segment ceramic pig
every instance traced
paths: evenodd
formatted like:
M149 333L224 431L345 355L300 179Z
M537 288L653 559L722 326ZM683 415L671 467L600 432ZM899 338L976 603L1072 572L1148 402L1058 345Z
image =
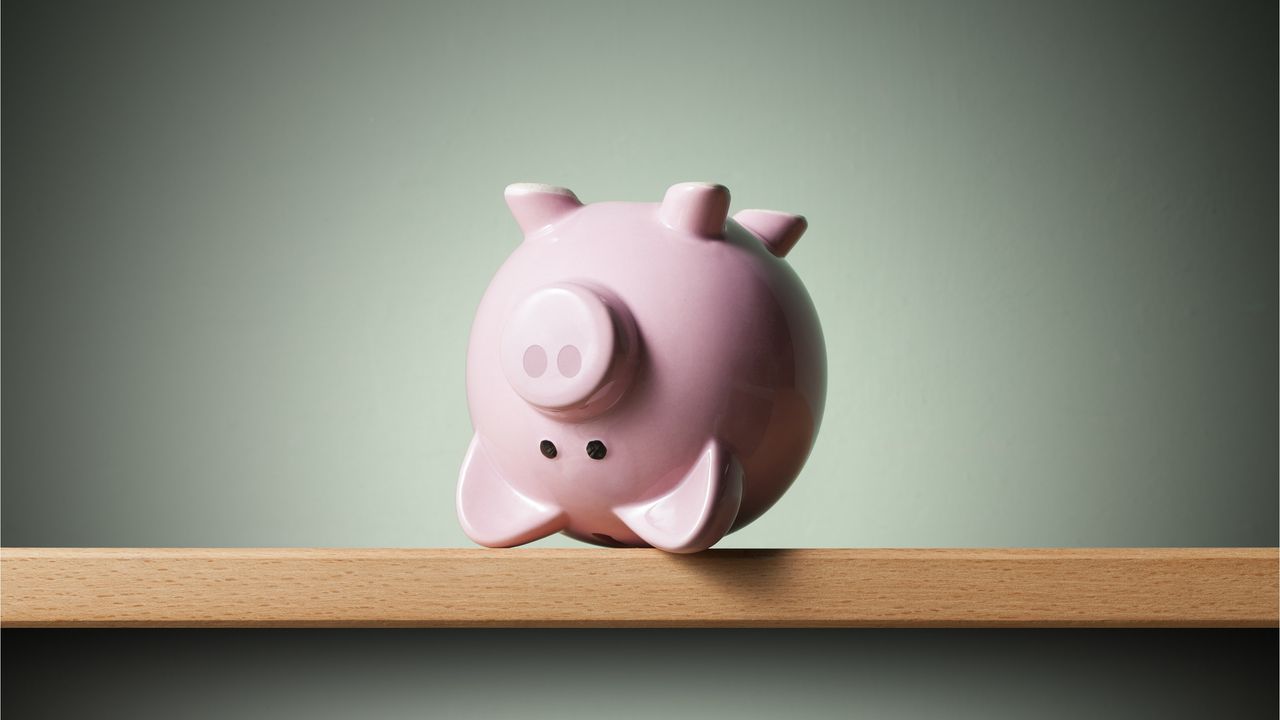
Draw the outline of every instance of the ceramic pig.
M467 392L475 433L462 465L456 496L458 516L467 535L480 545L509 548L559 532L586 542L615 547L654 547L677 553L699 552L762 515L789 488L809 454L823 415L826 379L825 347L819 321L805 288L784 259L807 227L800 215L746 209L729 218L730 192L719 184L685 183L670 187L661 203L581 202L569 189L522 183L508 187L504 197L525 238L495 275L476 312L467 353Z

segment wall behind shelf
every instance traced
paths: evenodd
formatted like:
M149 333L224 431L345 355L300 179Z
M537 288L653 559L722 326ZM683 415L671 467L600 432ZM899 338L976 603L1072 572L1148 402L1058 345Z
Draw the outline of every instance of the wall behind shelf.
M6 631L3 708L6 717L235 718L636 718L912 718L1267 718L1277 716L1275 631L756 631Z
M3 543L7 545L465 545L451 509L454 477L470 431L461 381L469 317L491 274L519 239L500 199L505 183L530 179L573 186L587 199L656 200L673 181L710 178L730 185L736 204L804 211L813 227L792 257L824 318L832 371L826 424L805 475L777 508L725 546L1270 545L1277 543L1276 9L1273 3L858 3L620 2L350 3L96 3L5 2L3 29Z

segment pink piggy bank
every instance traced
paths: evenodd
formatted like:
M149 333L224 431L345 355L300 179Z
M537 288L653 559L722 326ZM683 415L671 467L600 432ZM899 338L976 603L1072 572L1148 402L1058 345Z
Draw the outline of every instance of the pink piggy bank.
M461 469L455 502L465 534L480 545L509 548L559 532L586 542L615 547L654 547L680 554L704 550L768 510L794 481L811 449L822 418L826 386L825 347L817 314L800 280L783 259L807 227L800 215L748 209L728 218L729 192L719 184L687 183L671 186L661 203L602 202L585 205L567 188L516 183L504 195L525 239L495 275L478 308L468 344L467 391L475 432Z

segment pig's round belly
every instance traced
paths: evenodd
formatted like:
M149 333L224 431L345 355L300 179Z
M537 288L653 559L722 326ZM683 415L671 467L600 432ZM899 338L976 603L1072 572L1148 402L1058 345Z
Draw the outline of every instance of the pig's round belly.
M669 265L657 266L643 260L635 245L603 243L590 249L546 248L536 258L516 252L491 285L472 334L471 358L487 358L490 362L471 362L471 410L478 434L491 444L509 482L523 494L557 504L570 518L564 534L599 545L647 545L611 512L618 505L658 496L670 490L710 436L721 438L737 456L743 468L743 494L733 529L744 527L773 505L793 482L808 455L821 420L825 390L825 353L816 314L801 284L786 264L765 252L754 238L732 223L725 243L644 248L669 259ZM607 296L612 305L625 308L638 348L627 392L601 414L585 417L550 413L508 388L511 369L501 367L501 326L521 308L520 300L566 276ZM532 385L555 374L552 365L561 341L551 339L540 377L520 379ZM593 439L607 446L607 457L593 461L584 450ZM545 439L555 445L557 457L548 461L537 449ZM522 336L521 349L534 341Z

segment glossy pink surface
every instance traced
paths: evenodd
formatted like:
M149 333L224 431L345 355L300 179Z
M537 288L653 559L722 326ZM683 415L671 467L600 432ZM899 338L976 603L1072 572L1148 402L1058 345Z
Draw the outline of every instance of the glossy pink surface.
M496 274L477 310L468 350L467 391L475 432L460 473L456 506L465 533L480 545L508 548L558 532L592 543L613 546L652 546L673 552L702 551L769 509L794 481L810 451L822 417L826 386L825 350L818 318L802 284L783 258L807 228L803 217L770 211L746 210L729 219L729 192L719 185L684 183L669 188L662 203L580 203L570 190L541 185L515 184L506 189L507 203L526 237Z

